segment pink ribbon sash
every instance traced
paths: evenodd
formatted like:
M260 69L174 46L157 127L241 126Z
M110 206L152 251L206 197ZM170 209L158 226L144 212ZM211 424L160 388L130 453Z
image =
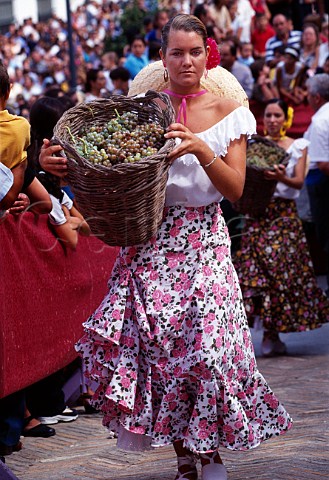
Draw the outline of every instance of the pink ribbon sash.
M177 116L176 121L176 122L180 122L181 121L181 117L183 117L184 125L186 125L187 115L187 105L186 100L189 98L194 98L202 95L208 92L206 91L208 90L202 90L196 93L192 94L188 94L184 95L176 93L168 89L166 89L162 92L166 93L171 96L182 99Z

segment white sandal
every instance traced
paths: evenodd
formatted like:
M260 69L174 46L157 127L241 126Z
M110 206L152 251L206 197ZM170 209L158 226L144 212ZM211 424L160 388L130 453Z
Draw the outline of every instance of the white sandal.
M201 454L200 457L204 456L204 458L210 459L210 463L202 466L202 480L227 480L227 472L225 466L221 463L215 463L214 459L214 455L212 456Z
M197 460L195 456L191 453L183 456L179 456L177 457L178 467L179 468L184 465L187 465L191 467L191 470L182 473L178 470L178 477L176 476L175 480L187 480L186 476L192 474L196 474L196 479L197 477L197 473L196 468Z

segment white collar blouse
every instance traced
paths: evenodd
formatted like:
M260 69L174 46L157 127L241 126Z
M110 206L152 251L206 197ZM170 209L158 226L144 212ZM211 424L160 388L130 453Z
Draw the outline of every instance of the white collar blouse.
M215 202L219 202L223 199L223 195L214 187L204 169L200 164L196 156L192 154L187 154L174 161L170 168L166 190L166 206L180 205L187 207L199 207L208 205ZM231 112L217 123L208 129L195 135L202 139L217 155L223 157L227 154L229 145L231 141L238 139L245 134L248 138L256 132L256 122L254 117L248 108L241 106Z

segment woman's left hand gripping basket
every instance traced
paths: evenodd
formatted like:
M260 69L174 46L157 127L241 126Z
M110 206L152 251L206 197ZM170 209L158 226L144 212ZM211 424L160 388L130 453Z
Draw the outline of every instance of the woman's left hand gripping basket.
M175 147L174 139L166 140L163 136L167 127L174 121L174 112L169 98L166 94L149 91L142 97L113 96L109 99L96 100L86 104L79 104L65 112L55 127L53 142L61 145L68 160L68 171L67 180L75 196L79 208L90 226L92 233L111 246L129 246L145 242L155 235L162 221L166 186L170 163L166 155Z

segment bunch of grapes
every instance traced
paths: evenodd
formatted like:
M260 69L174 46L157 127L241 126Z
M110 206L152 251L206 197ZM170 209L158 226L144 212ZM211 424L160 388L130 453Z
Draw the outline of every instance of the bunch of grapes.
M71 135L72 140L78 153L85 158L94 164L99 164L110 167L119 163L133 163L138 161L142 158L155 154L164 144L164 129L158 124L154 122L148 123L138 123L138 114L131 112L126 112L121 115L116 112L117 116L104 125L93 125L88 130L84 129L76 136Z

